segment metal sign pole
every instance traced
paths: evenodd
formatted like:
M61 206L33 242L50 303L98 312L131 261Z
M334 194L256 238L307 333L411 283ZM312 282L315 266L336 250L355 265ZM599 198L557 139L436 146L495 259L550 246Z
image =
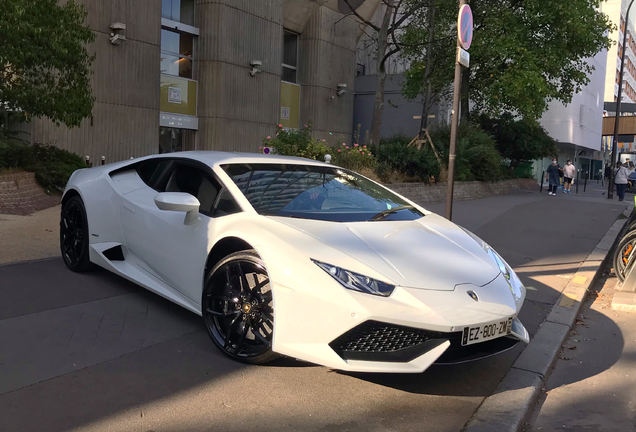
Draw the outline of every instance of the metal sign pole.
M454 187L454 172L456 153L456 147L459 118L459 112L461 85L462 62L468 66L464 57L468 54L463 50L462 45L468 49L472 40L472 12L468 9L468 14L470 14L470 33L466 35L467 27L462 25L462 20L464 19L462 6L466 5L466 0L459 0L458 35L456 53L456 58L454 82L454 88L451 125L449 150L448 173L446 196L446 201L445 216L448 220L452 220L452 214Z

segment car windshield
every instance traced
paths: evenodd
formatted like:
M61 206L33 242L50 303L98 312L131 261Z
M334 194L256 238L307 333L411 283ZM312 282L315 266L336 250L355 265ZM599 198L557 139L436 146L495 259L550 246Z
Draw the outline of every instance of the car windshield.
M229 164L222 167L231 178L258 213L262 215L300 218L339 222L378 221L383 220L415 220L425 215L392 192L348 170L331 167L284 164Z

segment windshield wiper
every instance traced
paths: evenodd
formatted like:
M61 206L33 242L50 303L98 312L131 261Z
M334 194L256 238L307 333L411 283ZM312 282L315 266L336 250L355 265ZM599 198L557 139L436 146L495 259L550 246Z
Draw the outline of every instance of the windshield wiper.
M390 214L395 213L402 210L409 209L413 209L415 208L411 205L402 205L404 206L400 206L388 209L382 211L370 218L370 221L376 221L384 219L384 218Z

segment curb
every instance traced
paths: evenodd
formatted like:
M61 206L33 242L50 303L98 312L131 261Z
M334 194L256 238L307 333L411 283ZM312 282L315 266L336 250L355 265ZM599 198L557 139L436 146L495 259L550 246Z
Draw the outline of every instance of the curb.
M6 267L16 265L32 264L45 261L49 261L58 259L62 259L62 257L60 256L55 256L51 257L41 258L31 260L13 261L12 262L0 263L0 267Z
M622 214L628 219L617 219L566 286L558 299L530 342L501 381L491 396L487 396L461 431L465 432L518 432L523 426L528 416L534 407L547 376L587 297L588 291L596 281L610 252L627 222L632 211L629 207Z
M621 311L631 313L636 313L636 293L630 292L615 292L611 305L612 310Z

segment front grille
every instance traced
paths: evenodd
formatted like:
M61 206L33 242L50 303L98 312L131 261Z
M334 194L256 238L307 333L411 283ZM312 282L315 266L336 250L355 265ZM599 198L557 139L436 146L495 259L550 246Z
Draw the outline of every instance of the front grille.
M452 337L456 333L444 333L424 330L374 321L367 321L345 333L330 343L331 348L343 358L353 360L386 361L408 362Z

